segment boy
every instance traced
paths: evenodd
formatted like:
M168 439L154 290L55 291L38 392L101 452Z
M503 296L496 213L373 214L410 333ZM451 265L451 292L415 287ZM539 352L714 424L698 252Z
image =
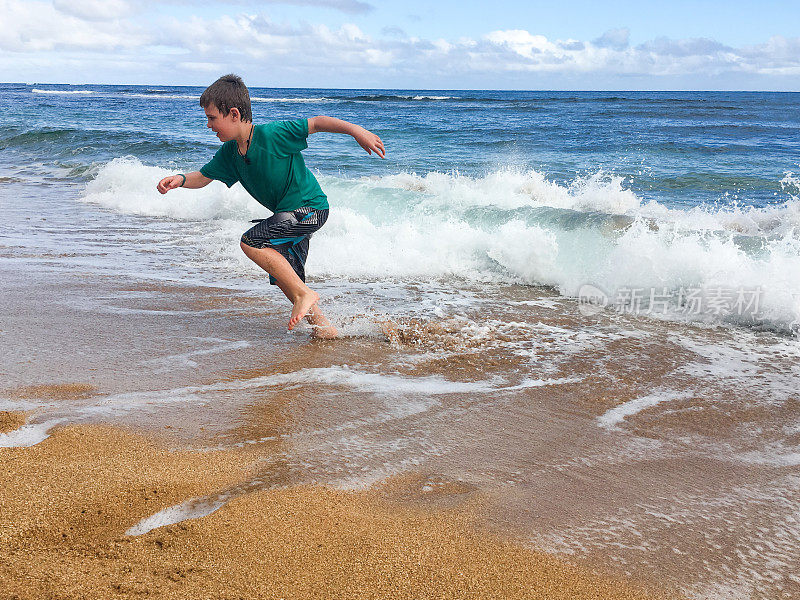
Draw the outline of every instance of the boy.
M240 245L245 254L270 275L270 283L276 284L293 304L288 330L292 329L305 316L312 325L316 337L335 338L338 332L318 308L319 295L306 285L304 269L311 234L325 223L328 213L328 202L315 177L306 166L300 152L307 147L306 136L318 132L348 133L369 153L385 158L384 145L378 136L357 125L332 117L320 116L294 121L277 121L262 125L253 125L249 92L240 77L230 74L220 78L203 92L199 101L207 117L207 125L223 143L210 162L196 172L165 177L156 186L162 194L179 187L195 189L206 186L215 178L230 187L238 180L256 200L274 213L272 217L260 221L242 236Z

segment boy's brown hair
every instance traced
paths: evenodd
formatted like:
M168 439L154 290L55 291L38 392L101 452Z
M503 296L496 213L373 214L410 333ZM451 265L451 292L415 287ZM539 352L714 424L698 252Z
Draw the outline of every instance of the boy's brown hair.
M200 97L200 106L204 109L211 105L215 106L223 116L227 116L233 107L239 111L242 121L251 122L252 118L251 104L248 90L240 76L233 74L229 74L221 77L206 89Z

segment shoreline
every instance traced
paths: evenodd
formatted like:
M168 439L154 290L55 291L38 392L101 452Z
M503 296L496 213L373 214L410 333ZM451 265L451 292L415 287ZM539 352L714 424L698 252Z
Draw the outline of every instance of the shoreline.
M398 532L385 548L402 541L402 508L453 509L441 521L452 526L461 510L482 498L475 520L464 523L479 548L490 539L515 540L516 547L539 548L589 569L696 598L779 598L798 587L789 575L799 539L789 498L797 494L798 482L790 470L799 405L795 401L797 344L773 335L642 319L610 312L588 317L550 290L520 286L443 290L410 284L396 297L365 285L340 297L335 284L327 289L345 317L361 318L346 337L334 343L309 340L307 332L285 333L286 304L270 288L254 291L143 277L35 250L30 255L11 250L3 266L4 345L2 410L28 412L30 443L54 426L51 437L28 449L2 450L2 456L40 457L6 478L2 512L16 505L2 535L28 531L32 540L14 538L17 578L19 598L82 597L114 597L113 583L166 596L204 597L209 581L230 580L253 556L206 549L196 536L215 536L231 547L261 548L264 540L249 538L259 519L231 511L241 505L262 516L292 489L303 512L313 498L347 498L347 506L361 505L370 494L329 491L377 486L385 497L386 529ZM142 519L206 493L228 505L206 517L156 530L177 532L184 563L173 559L174 575L192 567L197 588L172 588L155 551L138 551L123 533ZM60 452L42 453L71 430L87 432L88 424L141 434L123 461L114 458L123 448L116 438L86 435ZM436 545L422 565L440 564L443 528L435 520L431 530L411 532ZM204 461L227 456L226 479L205 463L179 459L202 449ZM334 578L353 553L380 546L352 541L351 551L318 577ZM398 329L388 338L363 326L388 314ZM141 449L149 445L191 452L143 460ZM416 318L402 307L432 307L445 298L442 311ZM265 596L244 580L236 598ZM512 581L518 568L512 561L493 581ZM224 513L240 537L226 535L216 520ZM20 412L0 415L9 429L22 424ZM325 538L340 551L347 530ZM459 576L437 572L442 589ZM373 559L371 572L381 574L389 567ZM220 583L212 598L225 598L229 590ZM138 258L167 251L143 248ZM273 554L282 560L287 548L275 546ZM501 594L489 583L483 597ZM730 547L746 547L747 554L730 554ZM214 564L236 567L219 575ZM80 497L90 498L90 506L75 507ZM102 593L92 589L91 581L104 582ZM31 561L42 564L28 580ZM259 577L271 580L278 576L267 569ZM78 207L91 223L95 212ZM103 514L85 517L95 504ZM47 469L70 473L56 479ZM44 518L55 509L63 520ZM87 543L87 532L104 530ZM291 516L294 529L306 523ZM137 472L146 463L151 474Z
M56 429L48 439L28 448L1 448L0 526L0 595L17 599L138 597L191 598L297 598L346 597L371 598L449 597L646 599L667 597L610 576L605 576L490 533L479 526L480 495L455 484L435 486L434 501L410 492L415 474L400 475L360 491L344 491L321 485L298 484L242 494L207 516L160 527L140 536L125 536L125 531L140 520L168 507L239 484L257 465L258 455L249 449L208 452L166 449L150 438L110 426L72 425ZM22 413L5 413L17 421Z

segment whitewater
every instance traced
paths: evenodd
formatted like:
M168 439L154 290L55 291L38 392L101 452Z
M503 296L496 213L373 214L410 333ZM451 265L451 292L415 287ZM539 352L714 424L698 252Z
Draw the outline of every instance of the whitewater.
M653 200L645 201L623 185L622 178L598 172L560 185L539 172L504 169L479 177L434 171L423 176L411 173L352 178L318 175L333 207L327 226L315 236L308 264L309 276L320 279L381 281L395 285L410 280L427 280L492 284L517 284L552 287L566 297L577 298L583 285L592 284L613 298L626 289L658 290L661 295L682 289L758 291L758 309L742 315L729 310L706 313L682 311L677 303L667 311L649 312L647 301L641 307L642 314L796 332L800 313L800 207L798 178L789 172L781 182L787 198L783 203L760 207L734 205L669 208ZM146 165L132 156L102 164L82 193L80 200L126 214L194 223L181 237L182 243L197 250L194 261L204 261L209 272L249 277L253 270L237 248L243 224L269 214L239 186L229 189L217 182L201 190L182 191L163 198L151 183L170 173L167 169Z

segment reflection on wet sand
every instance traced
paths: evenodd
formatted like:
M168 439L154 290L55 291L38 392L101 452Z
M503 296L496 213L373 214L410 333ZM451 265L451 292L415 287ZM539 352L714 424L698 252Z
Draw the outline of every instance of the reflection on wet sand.
M61 427L76 423L110 423L141 432L168 446L211 456L234 454L242 464L226 484L209 485L139 512L127 528L159 514L141 528L187 518L220 519L261 497L277 498L307 484L362 491L389 481L383 499L396 507L435 510L476 505L472 521L516 542L565 554L594 568L706 598L718 593L781 598L798 588L790 569L800 538L790 501L798 490L796 450L800 412L796 341L773 334L693 326L604 312L584 317L573 302L545 289L516 286L502 291L503 303L477 289L468 291L470 301L444 316L362 316L356 331L335 342L310 340L307 332L287 334L279 328L283 314L261 299L185 286L128 287L122 295L109 282L60 290L67 302L47 316L49 328L69 321L80 355L54 357L51 375L11 364L21 380L7 391L2 409L27 411L29 426L53 423L52 436L39 443L55 443ZM23 342L28 352L50 352L30 334ZM118 348L111 332L136 332ZM11 295L5 301L12 314L22 314ZM103 298L70 305L69 296ZM38 321L24 323L35 334Z

